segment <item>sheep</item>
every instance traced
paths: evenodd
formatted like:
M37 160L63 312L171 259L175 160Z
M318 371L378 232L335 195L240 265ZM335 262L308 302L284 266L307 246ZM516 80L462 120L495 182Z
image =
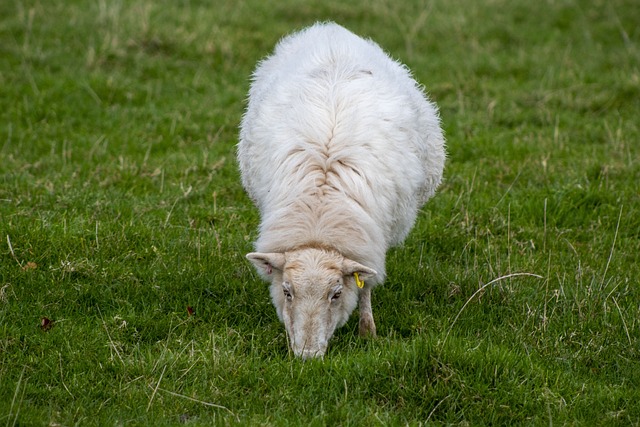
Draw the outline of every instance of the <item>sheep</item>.
M303 358L322 357L335 330L346 323L355 307L359 306L359 335L376 337L376 330L371 305L371 290L385 280L385 259L387 250L402 243L413 226L419 209L433 196L442 179L446 153L437 107L428 100L421 86L416 83L407 67L390 58L374 41L362 39L336 23L318 23L282 39L271 55L260 61L253 74L246 111L241 121L237 154L243 186L259 210L261 218L255 252L246 255L263 279L271 282L270 294L280 320L284 323L290 345L295 355Z

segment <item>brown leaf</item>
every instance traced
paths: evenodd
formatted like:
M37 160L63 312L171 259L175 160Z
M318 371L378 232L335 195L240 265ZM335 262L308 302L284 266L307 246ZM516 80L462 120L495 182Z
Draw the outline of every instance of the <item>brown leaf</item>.
M27 264L23 266L22 265L22 270L25 271L30 270L34 270L37 268L37 264L34 262L27 262Z
M40 326L43 331L47 331L51 329L53 326L54 322L48 318L46 317L42 317Z
M193 316L195 312L193 308L191 306L187 306L187 311L189 316Z

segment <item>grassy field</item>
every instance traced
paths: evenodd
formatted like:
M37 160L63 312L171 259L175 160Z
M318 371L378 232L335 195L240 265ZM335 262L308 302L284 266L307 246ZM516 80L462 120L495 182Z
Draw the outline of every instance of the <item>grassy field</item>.
M340 1L68 1L8 0L0 3L0 426L143 425L522 425L640 425L640 3L636 0L526 0ZM388 281L373 293L379 339L367 341L357 337L357 315L336 334L325 359L303 362L292 357L267 291L243 256L252 249L259 217L241 188L234 150L252 68L286 32L328 18L376 41L411 68L441 110L449 151L445 185L424 209L406 244L388 253Z

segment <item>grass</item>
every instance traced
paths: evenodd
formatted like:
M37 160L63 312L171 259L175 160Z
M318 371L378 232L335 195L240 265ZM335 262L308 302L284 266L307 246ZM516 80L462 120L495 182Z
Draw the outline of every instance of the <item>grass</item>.
M640 425L640 267L640 126L640 6L633 0L488 1L448 0L397 2L374 0L358 4L333 1L234 2L66 1L14 0L0 3L0 425L424 425L428 424L493 425ZM440 108L450 150L444 186L424 210L405 245L388 253L388 282L373 293L379 339L368 341L357 338L357 315L337 333L324 360L301 362L290 354L266 288L242 256L252 249L259 217L241 188L233 152L252 69L284 33L329 18L374 39L413 70Z

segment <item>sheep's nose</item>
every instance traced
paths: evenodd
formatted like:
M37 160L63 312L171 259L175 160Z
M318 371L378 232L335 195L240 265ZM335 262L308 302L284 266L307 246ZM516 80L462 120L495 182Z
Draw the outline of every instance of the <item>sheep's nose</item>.
M320 349L316 350L305 349L295 354L300 357L304 360L314 358L322 358L324 355L325 351Z
M303 359L318 358L322 358L326 351L327 347L326 343L322 345L316 346L297 347L299 348L294 347L294 353L297 357L301 357Z

